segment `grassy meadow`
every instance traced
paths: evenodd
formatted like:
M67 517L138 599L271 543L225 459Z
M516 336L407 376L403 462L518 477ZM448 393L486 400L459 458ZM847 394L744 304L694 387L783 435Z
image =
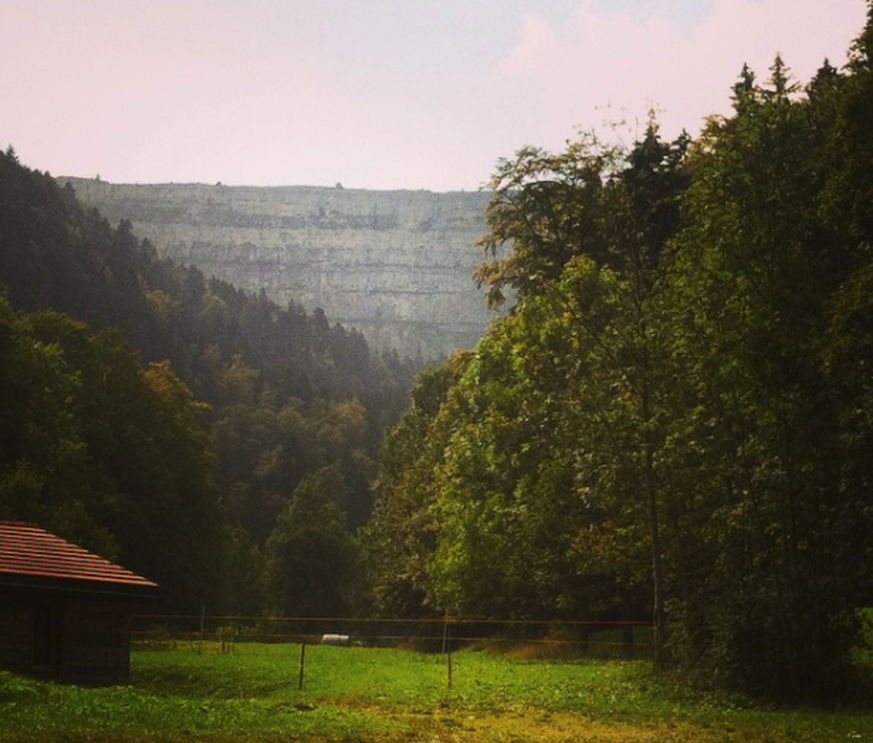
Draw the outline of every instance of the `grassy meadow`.
M746 743L827 743L831 741L873 741L873 702L869 709L836 711L759 709L729 697L697 694L652 672L643 661L596 661L558 662L469 650L452 654L450 683L447 656L402 650L312 645L306 647L303 688L299 689L301 645L244 643L223 654L217 644L182 643L170 649L133 652L131 686L94 689L45 683L0 672L0 742L77 741L136 743L203 741L226 742L337 741L378 743L528 741L568 742L635 741L742 741Z

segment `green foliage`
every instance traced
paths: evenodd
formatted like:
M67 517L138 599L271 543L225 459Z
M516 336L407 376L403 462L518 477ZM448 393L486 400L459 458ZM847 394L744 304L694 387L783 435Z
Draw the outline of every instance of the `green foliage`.
M397 424L389 430L381 453L379 474L374 486L378 501L372 518L362 533L361 545L367 570L371 606L379 613L396 616L419 616L431 614L438 608L429 604L429 580L427 561L435 546L433 515L430 510L435 494L432 479L432 471L441 452L445 426L437 427L448 391L470 360L468 354L458 354L441 365L421 373L412 391L412 404Z
M346 515L340 505L346 485L338 468L331 465L310 476L297 487L289 503L279 515L276 526L266 544L266 578L269 596L276 613L293 616L342 616L352 609L359 584L359 563L356 545L346 526Z
M393 355L371 353L360 333L331 325L321 310L308 314L293 303L280 309L263 294L251 297L223 282L205 278L197 269L159 260L151 245L136 238L127 220L113 228L96 211L83 209L71 187L59 188L52 177L23 167L11 147L0 155L0 278L10 304L0 307L0 497L5 517L31 519L109 557L115 557L161 583L166 609L198 611L204 603L215 609L239 606L258 613L267 607L257 599L263 580L243 580L262 565L263 548L291 494L309 475L336 464L346 484L342 502L350 534L367 522L372 506L370 487L383 428L395 419L406 402L414 365ZM30 312L35 336L23 344L15 340L16 312Z
M569 293L560 302L554 293L527 300L522 311L493 326L477 349L477 356L454 387L441 416L450 429L439 464L433 471L437 496L432 507L437 528L437 546L431 562L435 602L452 613L509 617L593 616L614 609L627 588L619 575L634 583L628 561L608 563L579 548L604 517L603 504L592 501L578 459L581 444L597 431L596 406L584 397L595 390L582 390L569 380L583 378L599 360L598 333L589 332L594 326L610 324L617 285L613 273L581 258L570 262L565 283ZM582 300L581 305L564 301L568 295ZM574 315L584 315L589 324L574 321Z
M821 93L810 99L792 97L784 66L777 58L769 88L749 87L738 94L737 115L723 122L714 122L699 144L691 166L697 175L686 200L682 231L676 239L670 280L660 297L671 337L671 370L676 386L676 415L666 456L672 476L671 524L675 566L674 615L683 618L684 633L676 640L683 652L735 684L770 695L815 696L841 693L850 649L857 640L853 611L863 597L867 567L857 558L868 538L870 525L862 492L848 490L841 469L854 466L858 454L841 449L840 399L826 360L838 336L827 332L831 303L859 260L858 244L820 215L834 205L824 156L836 131L809 125L832 123L834 101ZM693 551L688 547L687 533L697 534Z
M489 185L494 194L485 214L491 233L480 241L480 246L493 256L507 243L512 243L512 254L507 258L483 263L475 274L479 286L489 285L488 301L491 306L498 306L506 300L505 291L512 288L522 300L559 276L568 260L581 253L601 255L604 249L603 238L598 228L603 180L614 170L618 156L616 151L600 147L593 140L569 143L567 152L555 155L531 146L521 149L513 160L501 160Z
M6 359L3 395L15 397L15 419L6 422L10 445L0 450L0 516L36 522L83 546L113 559L159 583L167 593L166 607L194 610L208 597L214 597L220 585L220 512L212 475L212 455L202 407L164 363L144 367L115 331L91 334L83 324L54 312L15 316L5 300L0 300Z
M490 217L494 244L513 238L518 249L488 279L499 292L508 286L519 293L514 313L491 328L435 416L418 451L430 452L413 495L405 483L379 493L379 505L386 513L399 507L433 524L426 577L416 579L424 601L449 612L522 617L601 615L605 612L639 613L641 601L641 568L647 537L633 514L645 513L645 498L627 499L627 487L644 491L646 464L641 454L649 412L649 373L641 362L651 352L640 313L654 279L650 274L679 218L676 200L687 182L679 173L686 141L661 144L653 124L644 141L627 156L586 142L571 146L561 157L525 150L514 165L504 164ZM620 526L627 540L614 540L599 526L605 522ZM408 545L392 550L399 565L405 548L419 556L429 547ZM393 441L388 441L383 460L393 462ZM573 213L572 229L562 219Z
M497 167L485 249L512 243L512 256L483 264L478 276L498 303L509 289L518 297L510 316L493 325L423 428L413 446L385 445L386 483L378 493L377 514L404 514L389 523L423 525L428 539L404 539L391 552L393 565L418 565L413 581L421 601L443 611L492 616L596 616L611 612L641 617L643 603L651 605L657 661L671 661L706 684L723 684L780 700L840 699L853 684L852 652L860 640L856 609L871 602L871 379L871 251L871 72L867 63L868 26L844 72L825 63L807 87L797 85L779 56L763 86L746 66L734 90L734 114L713 120L697 140L660 141L655 121L628 152L583 138L557 156L529 147ZM396 457L415 478L398 477Z

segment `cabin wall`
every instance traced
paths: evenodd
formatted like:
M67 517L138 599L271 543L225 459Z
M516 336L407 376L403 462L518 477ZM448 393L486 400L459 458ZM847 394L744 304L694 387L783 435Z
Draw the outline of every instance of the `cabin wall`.
M130 669L129 605L125 600L107 596L0 587L0 665L16 671L74 683L101 685L128 683Z
M30 671L33 664L33 647L35 612L32 601L23 600L20 593L0 589L0 666L17 671Z
M76 598L68 600L64 619L65 629L64 656L62 678L80 683L99 684L121 684L129 682L130 658L129 612L125 604L117 600Z

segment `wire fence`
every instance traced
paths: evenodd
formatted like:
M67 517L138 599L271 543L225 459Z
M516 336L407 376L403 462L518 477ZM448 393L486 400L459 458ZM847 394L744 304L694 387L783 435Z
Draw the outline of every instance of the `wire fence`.
M397 647L433 653L449 653L465 648L488 649L533 657L562 659L583 658L621 659L643 659L652 657L652 628L647 623L628 621L550 621L498 620L454 617L419 619L320 617L209 616L205 611L198 615L145 615L133 617L132 628L133 647L156 650L173 648L182 643L193 643L223 652L233 652L238 643L284 643L345 645L367 647Z

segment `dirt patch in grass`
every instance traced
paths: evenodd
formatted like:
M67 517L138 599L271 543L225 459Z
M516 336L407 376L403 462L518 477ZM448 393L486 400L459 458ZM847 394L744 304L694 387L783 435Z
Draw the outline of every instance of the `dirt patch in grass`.
M398 728L386 738L378 738L386 742L402 741L413 743L420 741L448 743L492 743L499 740L514 743L644 743L652 741L671 741L675 743L723 743L727 741L754 741L746 731L739 731L724 727L710 728L672 723L643 724L638 722L596 720L583 715L564 713L543 713L535 711L508 711L500 714L462 713L453 714L433 713L394 713L388 715Z

